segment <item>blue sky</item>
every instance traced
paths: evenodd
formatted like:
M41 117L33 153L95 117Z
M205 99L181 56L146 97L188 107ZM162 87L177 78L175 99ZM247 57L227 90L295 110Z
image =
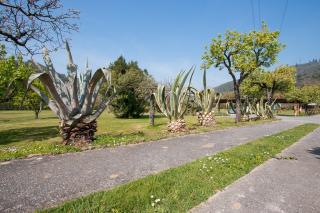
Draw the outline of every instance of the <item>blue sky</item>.
M76 1L63 1L65 8L74 8L80 10L80 31L72 34L71 46L76 63L83 69L87 57L93 69L103 66L115 60L120 54L129 60L137 60L140 66L147 69L154 76L157 81L165 81L173 78L178 71L196 65L198 69L193 83L197 87L201 87L200 72L201 59L205 46L209 44L212 38L219 34L223 34L226 30L249 31L254 28L253 19L257 28L259 24L259 17L267 23L271 30L279 30L285 9L286 0L260 0L260 14L259 12L259 0L252 0L254 8L255 19L252 17L251 0L160 0L146 0L124 1L120 0L92 1L80 0ZM293 64L306 62L314 58L320 58L320 11L320 0L288 0L288 5L281 33L280 41L287 45L279 57L278 64ZM227 72L211 69L208 73L208 85L216 86L227 81L231 80ZM57 51L52 57L58 71L64 72L66 64L66 55L64 51Z

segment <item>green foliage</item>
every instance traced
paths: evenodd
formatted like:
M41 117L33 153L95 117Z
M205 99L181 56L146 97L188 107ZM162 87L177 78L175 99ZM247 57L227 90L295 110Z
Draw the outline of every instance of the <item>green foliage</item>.
M204 66L207 68L214 66L220 69L226 69L233 80L234 90L236 101L236 121L240 122L240 102L241 98L240 87L244 80L258 69L262 67L268 67L275 63L278 54L284 46L278 42L279 32L273 32L269 31L268 27L263 23L261 31L252 31L248 33L241 33L234 31L227 31L222 38L221 34L217 38L213 38L209 48L207 48L203 56ZM239 77L236 77L238 73Z
M110 109L117 117L124 118L137 118L141 116L145 111L148 104L148 99L151 94L152 88L155 87L155 83L152 77L148 74L147 70L143 70L139 67L137 62L133 61L127 63L124 57L120 56L114 63L110 64L109 68L112 72L112 80L115 87L117 91L117 95L111 103Z
M257 70L245 80L241 87L243 94L253 96L259 98L265 96L270 103L273 98L273 95L277 92L284 93L289 91L293 89L296 83L295 75L296 77L296 71L295 67L285 66L281 66L270 72L269 71L265 71L261 69Z
M309 86L304 86L301 88L296 87L292 90L286 94L286 98L291 101L297 101L306 104L311 103L315 103L320 104L320 86L318 85L311 85Z
M264 24L261 31L252 31L248 33L241 33L234 31L227 31L223 39L221 35L213 39L209 49L205 52L203 59L205 62L207 68L213 65L221 69L228 68L228 71L232 73L239 72L242 77L243 78L251 73L260 67L268 67L276 62L277 55L283 47L278 40L279 32L270 32L266 25Z
M188 71L183 71L178 74L172 84L169 92L167 93L166 89L164 85L158 85L157 92L153 94L155 98L156 103L158 106L162 114L163 114L171 121L175 121L183 119L183 117L187 109L190 93L190 86L193 75L195 68L193 67ZM189 77L189 82L188 80ZM186 85L187 82L187 87Z
M216 108L220 102L221 94L215 92L215 90L211 88L207 88L206 83L206 69L204 69L203 72L203 90L201 91L195 91L195 101L199 107L200 107L202 112L206 114L212 112L213 108Z
M19 87L23 80L27 79L28 75L30 74L28 69L27 68L26 70L21 57L20 55L17 59L13 56L8 57L6 56L5 47L1 45L0 68L0 97L2 102L6 102L10 101L13 97L15 92L17 91L17 87Z
M96 192L89 195L66 202L56 207L40 211L43 212L121 212L186 212L204 201L217 192L222 190L229 185L241 177L247 174L255 168L265 162L320 126L316 124L304 124L280 133L258 139L249 143L243 144L207 157L199 159L187 164L136 180L126 184L115 187L107 191ZM153 205L155 199L161 199Z
M32 109L35 113L35 117L38 118L38 115L41 110L42 106L42 102L41 98L37 96L33 91L27 91L27 87L26 83L29 76L33 73L33 69L31 66L24 62L22 56L14 57L15 56L6 57L6 54L4 46L1 46L0 55L1 53L0 60L0 98L3 103L10 103L10 105L18 107L22 106L26 108ZM39 82L35 82L38 84L39 86ZM41 89L44 91L44 88Z

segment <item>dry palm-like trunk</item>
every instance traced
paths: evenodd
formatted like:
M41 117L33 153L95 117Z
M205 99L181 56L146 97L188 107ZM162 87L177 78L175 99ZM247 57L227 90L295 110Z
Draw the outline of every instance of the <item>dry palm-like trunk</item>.
M63 121L61 121L59 126L60 130L60 134L62 135L63 140L63 144L73 144L77 146L82 146L92 142L94 139L94 135L97 130L97 122L95 121L89 122L91 123L86 123L82 121L79 121L73 125L74 126L69 125Z
M110 97L103 100L95 111L94 106L100 89L103 83L108 82L109 86L106 93L107 94L111 88L111 76L109 71L103 68L97 70L92 76L92 72L88 67L88 62L87 64L85 72L78 76L77 67L74 63L68 43L66 43L66 49L68 54L69 62L67 66L68 72L67 76L56 72L49 56L48 51L44 51L44 59L46 66L46 68L34 62L38 73L32 74L29 78L28 85L33 91L39 95L48 106L60 119L60 132L62 136L64 144L79 145L88 144L94 140L94 134L97 128L97 124L96 120L101 114L110 102L114 94ZM41 83L45 86L51 97L51 99L31 83L36 79L39 79Z
M184 119L177 119L179 120L172 121L169 123L167 127L169 132L174 133L184 132L188 132L189 130Z
M216 124L215 118L212 112L207 113L199 112L197 113L198 123L202 126L211 126Z

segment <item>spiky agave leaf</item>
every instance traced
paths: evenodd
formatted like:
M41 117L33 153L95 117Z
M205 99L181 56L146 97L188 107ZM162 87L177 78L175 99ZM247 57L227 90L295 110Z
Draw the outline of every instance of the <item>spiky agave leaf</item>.
M42 73L36 73L31 75L28 80L28 87L29 87L34 91L48 104L49 102L49 98L42 93L39 93L40 90L35 90L36 87L30 87L30 86L34 80L39 79L40 81L45 87L53 99L53 100L58 108L59 109L53 108L49 105L48 105L55 114L62 120L68 120L71 111L67 106L63 100L61 96L61 92L60 95L58 91L56 88L52 78L49 74L45 72L40 72Z
M204 69L203 74L203 90L201 91L197 91L197 90L194 92L195 96L195 101L200 108L201 108L202 112L207 114L208 113L212 112L213 108L217 108L218 105L220 101L221 95L220 93L216 93L214 89L208 88L207 89L206 82L206 69Z
M44 60L46 64L46 69L43 69L39 64L35 63L37 69L37 73L30 75L28 82L28 86L38 94L48 105L56 115L68 125L72 125L78 121L81 120L89 123L96 120L110 102L114 95L114 92L111 97L107 98L101 102L96 111L94 111L94 105L98 95L98 91L100 90L102 84L107 81L110 83L107 92L112 88L111 83L111 73L106 69L99 69L92 75L87 65L85 74L77 75L77 65L74 64L69 45L66 42L66 48L68 55L68 76L55 72L51 60L47 51L44 52ZM44 84L52 99L51 100L37 88L31 85L34 80L39 79Z
M162 113L170 120L171 120L171 114L168 107L167 108L167 103L166 99L167 97L165 93L165 86L163 85L158 85L156 93L153 93L153 95L155 99L155 101L159 108Z
M189 98L189 94L191 82L195 68L193 66L188 72L182 71L177 75L170 88L170 91L166 95L165 86L163 85L158 85L157 92L153 94L155 98L156 103L163 114L171 121L171 119L175 120L182 119L184 114L186 110L186 105L188 101L186 98ZM189 82L187 86L185 86L186 82L189 77Z

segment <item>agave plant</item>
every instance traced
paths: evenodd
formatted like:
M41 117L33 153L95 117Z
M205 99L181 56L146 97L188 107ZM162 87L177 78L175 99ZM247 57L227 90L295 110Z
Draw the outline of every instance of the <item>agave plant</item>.
M262 96L259 100L255 98L250 99L250 98L246 96L242 102L241 105L241 111L242 119L245 120L250 120L250 115L256 115L255 119L269 119L274 117L273 110L273 108L275 104L276 99L270 104L267 103L269 102L264 102L264 98ZM227 108L231 108L234 112L235 108L234 103L227 103Z
M214 113L214 109L216 109L219 104L221 96L221 94L220 93L216 93L214 89L210 88L207 88L206 83L206 69L204 69L203 76L203 90L201 91L195 91L195 101L197 104L201 109L201 111L197 113L199 125L200 124L204 126L209 126L213 124L215 124Z
M246 121L250 120L250 115L255 114L256 114L257 110L255 107L256 99L251 99L247 96L243 98L245 99L243 100L242 101L240 107L241 117L242 120ZM227 109L233 111L234 113L236 109L235 104L235 103L228 101L226 105L226 107Z
M48 106L57 116L60 120L60 134L62 135L64 144L83 145L93 141L97 126L96 120L101 114L110 102L114 95L113 91L109 97L102 100L98 106L95 105L98 93L103 83L108 82L109 86L107 92L111 90L111 74L106 68L98 69L93 75L91 69L88 68L88 62L86 65L86 71L82 74L78 75L77 70L77 65L74 63L68 43L66 41L66 49L68 56L69 62L67 66L68 71L67 75L58 73L55 70L47 50L44 51L43 57L46 67L33 62L36 72L29 77L28 86L41 97ZM50 98L31 83L38 78L50 95Z
M269 119L274 117L273 111L272 109L275 103L276 99L270 104L267 102L264 103L264 99L262 97L259 102L258 100L255 107L255 110L256 114L259 118L264 119Z
M188 130L186 124L184 120L184 115L187 110L187 106L189 101L191 87L190 86L193 75L195 68L193 67L188 71L183 71L178 74L172 84L169 92L166 94L166 89L164 85L158 85L157 92L153 94L155 98L155 101L159 108L162 113L167 117L169 121L168 130L171 132L180 132ZM188 81L187 87L185 86L187 82Z

